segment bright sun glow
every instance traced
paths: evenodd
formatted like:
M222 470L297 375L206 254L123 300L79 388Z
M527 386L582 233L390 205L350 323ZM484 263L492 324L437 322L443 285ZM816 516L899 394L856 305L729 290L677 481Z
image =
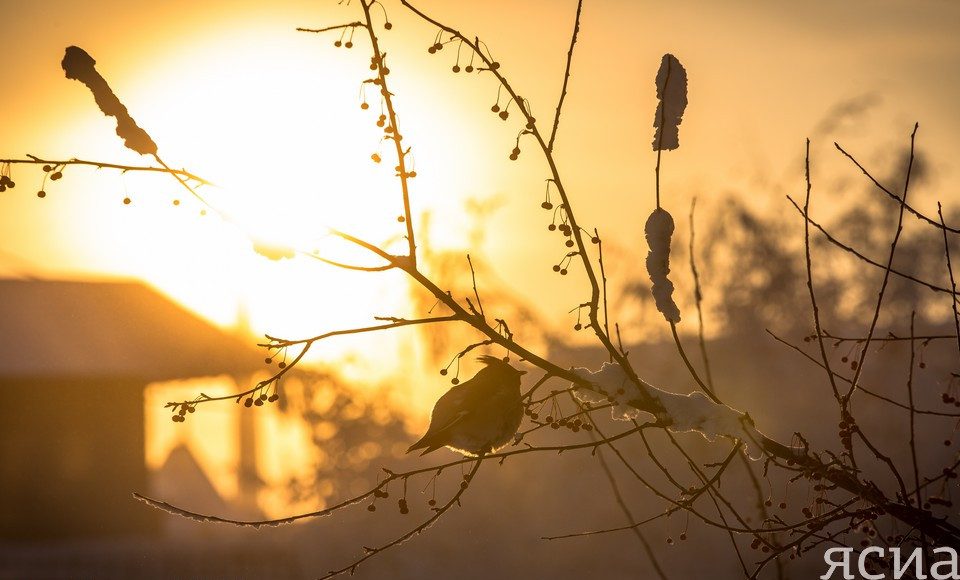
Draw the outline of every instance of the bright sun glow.
M216 184L198 191L216 210L200 215L203 206L172 180L129 175L123 178L123 189L131 192L132 204L109 209L123 216L100 234L128 240L128 251L150 259L132 259L134 272L194 310L222 324L246 323L258 334L297 338L335 329L371 324L373 315L408 316L407 283L398 273L372 274L341 271L305 256L273 262L253 251L254 242L289 247L352 264L381 265L379 258L328 234L332 226L400 253L405 247L402 208L394 170L395 152L374 123L380 113L379 94L370 86L357 92L368 72L359 52L333 55L318 52L315 38L282 30L263 38L236 36L208 39L169 55L159 66L145 65L141 75L117 87L137 121L153 135L167 164L192 170ZM349 374L351 361L365 359L355 339L325 342L312 353L327 361L340 360ZM362 369L366 378L377 380L396 368L383 363L385 353L396 350L388 336L365 335L362 350L378 353L376 366ZM443 173L464 150L433 160L433 183L456 183L454 176ZM416 128L418 139L430 140L430 126ZM414 211L428 208L430 193L420 189L420 199L428 199ZM371 159L374 152L384 159L379 165Z

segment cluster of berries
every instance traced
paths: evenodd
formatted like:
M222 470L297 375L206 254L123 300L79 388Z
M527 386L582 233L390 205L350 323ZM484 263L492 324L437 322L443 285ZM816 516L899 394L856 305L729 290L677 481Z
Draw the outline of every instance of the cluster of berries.
M196 410L195 405L182 404L177 407L174 407L174 409L179 409L176 414L172 415L172 421L181 423L185 421L186 413L194 413Z
M12 189L18 185L10 178L10 165L5 163L4 162L2 173L0 173L0 193L1 193L9 189Z
M266 393L262 393L257 397L255 398L251 396L244 400L244 406L248 408L254 406L263 406L267 402L271 403L275 402L279 399L279 395L276 392L268 396Z

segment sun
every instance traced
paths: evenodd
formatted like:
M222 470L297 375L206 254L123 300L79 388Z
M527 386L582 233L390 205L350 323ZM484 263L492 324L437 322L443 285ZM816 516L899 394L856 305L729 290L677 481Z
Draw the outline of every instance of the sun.
M346 264L382 266L379 256L330 234L333 227L400 255L408 249L393 143L375 121L384 113L379 93L370 83L369 54L359 40L354 50L333 49L328 42L278 22L251 21L248 16L191 34L175 35L175 41L148 54L111 56L110 51L94 51L98 68L137 121L158 144L159 154L170 167L185 168L213 183L197 189L206 206L166 175L70 172L71 198L58 197L59 211L66 215L62 239L79 241L70 251L91 270L141 278L192 310L222 326L238 327L260 337L304 338L330 331L372 325L374 316L413 317L409 284L403 272L365 273L338 269L311 258L314 254ZM414 147L407 164L420 175L411 184L415 228L419 233L427 213L435 217L421 241L437 251L458 247L456 209L488 187L464 166L482 146L482 132L464 132L456 123L463 112L435 86L422 59L410 54L396 70L400 128ZM307 359L335 363L339 370L372 383L397 371L399 358L409 358L410 344L394 337L400 332L347 337L316 344ZM151 162L120 148L110 120L97 114L85 93L71 135L86 135L81 156L140 165ZM271 260L255 250L261 246L291 249L293 258Z
M297 338L336 329L369 324L375 314L404 316L409 308L406 284L398 274L363 274L335 269L309 257L315 253L347 264L382 265L381 258L330 235L331 228L345 231L392 251L403 247L404 224L397 220L402 211L389 145L375 125L376 114L362 93L349 88L359 86L367 72L353 60L324 57L305 44L306 40L287 30L267 33L257 26L250 33L211 38L165 54L163 63L146 63L139 75L121 80L116 89L136 119L159 144L160 156L173 167L187 167L215 184L197 190L211 207L206 207L170 179L135 181L132 206L111 209L122 216L124 239L142 256L134 272L192 309L225 325L241 318L255 333ZM254 251L260 244L296 250L295 258L272 261ZM346 356L354 345L348 340L315 349L328 359ZM117 236L109 223L101 235Z

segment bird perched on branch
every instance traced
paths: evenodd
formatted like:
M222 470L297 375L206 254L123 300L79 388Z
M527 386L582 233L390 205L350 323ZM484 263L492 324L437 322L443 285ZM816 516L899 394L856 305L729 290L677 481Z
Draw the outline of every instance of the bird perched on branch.
M468 381L453 387L438 400L433 410L430 425L425 435L410 447L407 452L424 449L421 456L444 446L468 456L476 456L493 452L507 445L518 430L523 414L520 389L521 382L520 377L527 371L520 371L501 359L485 354L477 359L486 366Z

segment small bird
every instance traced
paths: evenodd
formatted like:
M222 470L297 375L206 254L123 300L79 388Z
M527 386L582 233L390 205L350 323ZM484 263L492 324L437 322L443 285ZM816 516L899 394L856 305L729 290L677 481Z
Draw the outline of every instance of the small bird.
M508 444L517 432L523 415L520 387L520 377L527 371L520 371L501 359L486 354L477 359L486 366L468 381L453 387L438 400L433 410L430 425L425 435L408 449L406 453L423 448L422 456L444 446L467 456L476 456L494 452Z

